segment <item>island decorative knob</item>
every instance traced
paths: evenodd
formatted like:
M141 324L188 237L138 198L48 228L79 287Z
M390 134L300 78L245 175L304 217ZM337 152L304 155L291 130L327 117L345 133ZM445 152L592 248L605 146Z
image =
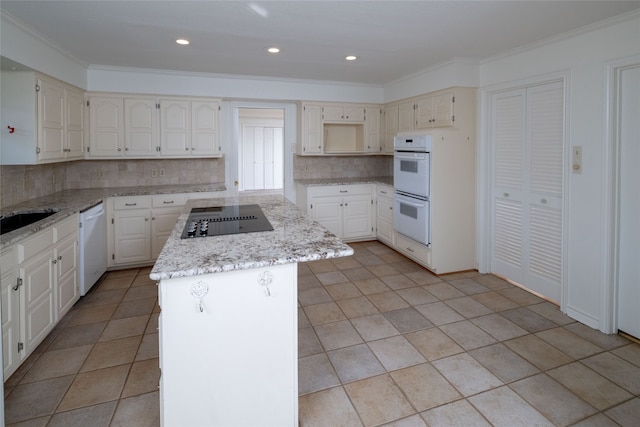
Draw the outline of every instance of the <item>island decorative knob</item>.
M266 292L265 290L267 296L271 296L270 290L269 287L272 283L273 281L273 274L268 271L264 271L258 275L258 283L266 288Z
M207 295L209 290L209 285L203 281L199 281L191 286L190 292L193 297L199 299L198 307L200 312L204 312L203 297Z

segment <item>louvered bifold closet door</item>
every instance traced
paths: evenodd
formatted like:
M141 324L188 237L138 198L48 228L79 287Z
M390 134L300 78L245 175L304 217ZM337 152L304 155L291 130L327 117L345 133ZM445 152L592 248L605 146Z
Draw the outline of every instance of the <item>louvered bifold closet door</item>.
M494 177L493 190L493 238L492 271L515 281L555 301L560 303L562 272L562 210L564 122L563 86L561 82L556 82L493 95L492 125Z

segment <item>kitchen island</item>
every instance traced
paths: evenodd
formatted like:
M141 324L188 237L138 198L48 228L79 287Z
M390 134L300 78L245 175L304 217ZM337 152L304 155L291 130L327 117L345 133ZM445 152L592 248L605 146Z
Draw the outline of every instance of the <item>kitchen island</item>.
M188 202L150 274L151 279L159 281L159 302L161 309L159 320L161 421L163 426L298 426L297 341L297 263L353 255L352 249L323 227L310 219L298 208L282 196L250 196L241 197L193 200ZM251 205L258 204L272 226L272 231L180 239L191 209L216 206Z

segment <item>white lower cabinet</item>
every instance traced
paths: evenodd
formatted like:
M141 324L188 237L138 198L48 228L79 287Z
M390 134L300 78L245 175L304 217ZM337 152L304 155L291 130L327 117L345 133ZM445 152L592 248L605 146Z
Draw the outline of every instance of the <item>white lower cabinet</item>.
M153 262L160 253L173 229L188 199L203 198L222 196L211 192L203 192L199 193L180 193L156 195L126 196L109 198L107 205L109 210L108 233L108 245L110 253L109 266L124 266L145 265Z
M163 280L159 284L159 302L161 309L159 321L160 362L160 406L162 426L298 426L297 317L297 263L289 264Z
M118 265L140 263L150 260L151 256L151 226L150 222L151 214L150 210L151 206L151 200L149 196L133 196L129 197L121 197L113 199L113 216L112 220L114 236L114 250L112 254L113 263Z
M393 246L394 242L393 213L393 187L385 185L377 185L377 193L376 208L377 206L376 225L377 239L390 245Z
M375 238L374 221L375 213L373 208L374 190L375 186L370 184L311 186L305 186L298 184L297 203L314 219L340 238L351 241Z
M2 342L3 372L5 380L17 369L21 361L21 348L22 342L20 336L21 335L20 282L19 272L17 258L17 245L13 245L5 250L0 255L0 280L2 309Z
M51 331L59 320L67 313L79 298L78 279L78 214L74 215L43 230L4 251L2 255L2 308L4 377L5 381L37 347ZM14 268L4 269L12 259Z

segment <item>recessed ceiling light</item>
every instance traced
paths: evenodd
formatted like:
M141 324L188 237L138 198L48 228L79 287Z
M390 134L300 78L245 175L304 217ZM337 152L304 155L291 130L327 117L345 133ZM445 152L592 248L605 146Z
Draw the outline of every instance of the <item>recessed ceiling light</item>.
M190 41L186 39L180 38L176 40L176 43L180 45L189 45L190 43Z
M276 47L270 47L266 49L267 52L275 54L280 52L280 49Z
M358 58L354 55L349 55L344 58L348 61L354 61Z

